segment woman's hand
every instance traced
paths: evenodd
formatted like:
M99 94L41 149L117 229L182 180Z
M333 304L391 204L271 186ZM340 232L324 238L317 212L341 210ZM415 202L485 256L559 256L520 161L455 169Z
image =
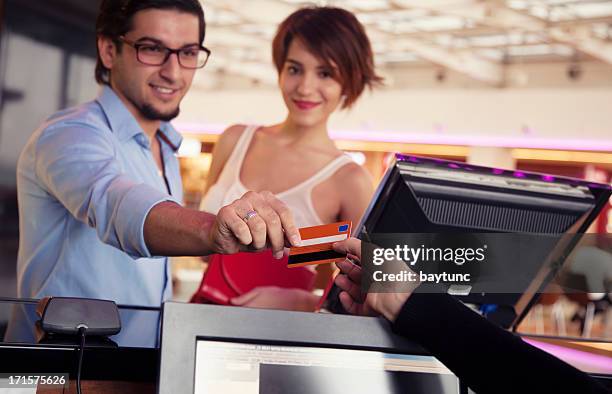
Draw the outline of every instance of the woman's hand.
M361 262L361 241L355 238L351 238L344 241L333 244L334 251L347 254L346 260L336 264L341 272L335 279L335 284L343 290L339 296L341 304L349 313L359 315L374 315L381 314L390 321L394 322L402 307L409 297L412 292L382 293L363 293L361 289L362 273L362 269L359 265L355 264Z

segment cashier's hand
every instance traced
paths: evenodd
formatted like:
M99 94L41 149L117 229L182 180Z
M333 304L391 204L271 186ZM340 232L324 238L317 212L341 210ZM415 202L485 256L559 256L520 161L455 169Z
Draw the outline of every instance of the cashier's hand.
M402 307L411 294L406 292L390 293L362 293L361 288L362 272L362 268L358 265L361 260L361 241L355 238L351 238L334 244L333 249L338 252L347 254L347 259L336 264L340 270L340 274L335 278L335 283L342 291L339 296L341 304L351 314L370 316L381 314L390 321L394 322Z
M305 311L310 312L314 311L319 301L319 297L305 290L292 288L282 288L274 286L267 286L263 287L258 287L240 296L236 297L231 300L232 305L255 308L277 309L299 311Z
M271 192L255 192L249 191L239 199L220 209L209 235L211 248L215 253L232 254L241 251L257 251L270 247L276 259L282 258L285 245L299 246L301 242L299 232L294 223L293 216L285 204L279 200Z

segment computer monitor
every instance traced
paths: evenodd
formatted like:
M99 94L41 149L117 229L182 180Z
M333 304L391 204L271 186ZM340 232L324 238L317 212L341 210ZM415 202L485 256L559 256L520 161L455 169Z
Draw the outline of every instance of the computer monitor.
M506 328L518 324L537 297L556 274L564 260L607 202L611 193L611 186L557 176L477 166L459 162L397 154L394 161L387 170L362 220L352 233L362 240L371 241L375 234L433 233L438 234L483 233L561 234L568 235L554 239L555 243L543 258L534 254L528 257L536 262L527 262L533 278L517 293L482 292L461 297L464 302L495 305L495 312L490 317ZM333 311L341 312L341 306L337 300L338 289L333 289L328 304Z
M380 318L308 313L167 302L163 306L161 357L158 390L160 394L238 393L243 394L291 393L298 394L327 394L343 392L354 394L429 393L456 394L460 392L458 379L446 367L416 344L391 333L388 322Z

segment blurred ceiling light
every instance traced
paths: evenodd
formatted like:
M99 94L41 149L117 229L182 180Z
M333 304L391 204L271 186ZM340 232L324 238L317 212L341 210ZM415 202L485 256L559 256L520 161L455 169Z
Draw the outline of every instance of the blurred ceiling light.
M230 49L229 53L232 57L240 59L245 58L247 53L247 49L245 48L239 47L235 47Z
M550 8L545 5L538 4L531 7L529 11L533 15L539 18L544 19L548 19L549 15L549 12Z
M467 48L470 44L469 39L455 36L451 34L439 34L435 36L434 40L438 45L455 49Z
M184 138L178 151L178 155L181 157L196 157L200 155L201 151L201 143L198 139Z
M600 24L595 24L593 27L593 32L595 36L601 39L606 39L608 40L612 38L612 27L610 24L604 23L598 23Z
M606 2L592 2L576 3L571 7L575 15L576 15L582 18L590 18L606 16L612 16L612 2L608 1Z
M521 32L512 32L507 34L482 35L478 36L472 36L468 38L469 43L471 46L484 47L502 47L508 45L538 44L543 42L543 38L539 35L535 34L525 34Z
M407 9L403 10L397 9L399 10L375 12L364 12L356 13L360 21L365 24L374 24L382 21L397 22L408 22L415 19L425 17L431 13L425 9Z
M214 7L206 7L206 20L207 24L216 25L238 24L242 21L240 17L234 13L221 9Z
M526 8L530 6L538 5L547 6L561 5L565 3L574 2L577 0L506 0L507 5L513 8L519 7Z
M460 17L448 16L438 16L432 17L419 19L412 22L415 29L427 31L446 30L450 30L464 28L469 22Z
M263 37L267 39L272 39L276 31L276 26L257 24L246 24L239 27L241 32L246 34L253 35L257 35Z
M501 46L509 44L510 39L510 35L501 34L492 35L474 36L468 38L470 44L474 46ZM518 42L513 42L510 44L518 44Z
M592 18L608 16L612 16L612 3L608 1L592 0L577 1L573 0L559 0L537 1L518 1L507 1L507 5L511 8L523 10L528 8L531 15L554 22L570 20L578 18Z
M547 44L538 44L536 45L521 45L511 46L507 47L507 53L509 56L520 57L554 55L565 57L570 57L574 55L575 51L570 47L566 45L560 44L549 45Z
M549 21L556 22L568 20L572 19L575 14L573 10L568 7L556 7L554 8L550 8L548 12L547 18Z
M312 5L319 6L325 6L329 5L330 1L322 0L309 0L311 1L303 0L281 0L286 3L293 4L300 6L306 7L307 6L314 6Z
M353 161L359 165L364 165L366 161L366 157L364 153L363 152L359 152L347 151L349 152L345 152Z
M575 0L529 0L533 3L542 3L553 6L562 6L578 2ZM580 1L585 1L583 0L577 0ZM596 0L594 1L598 1L600 0Z
M389 0L345 0L341 6L347 7L346 6L352 7L357 10L366 11L371 11L384 9L388 8L389 4Z
M412 52L388 52L390 53L382 54L377 56L377 61L384 63L394 63L411 62L415 62L421 59Z
M511 0L506 2L507 6L514 9L526 9L528 6L528 2L524 0Z
M421 7L430 7L432 6L439 7L467 6L474 3L474 0L394 0L394 3L406 7L412 7L416 8Z
M265 45L266 47L270 45L267 39L263 39L262 37L250 34L245 34L238 31L238 29L219 26L211 26L209 30L208 26L205 45L210 46L215 53L215 54L211 59L215 57L219 47L226 50L234 48L238 45L243 46L249 46L256 47Z
M489 49L483 49L476 51L476 55L477 54L485 58L496 61L502 61L504 57L504 53L502 50L491 48L487 48Z
M553 53L558 55L567 57L574 56L575 52L575 50L570 47L566 45L558 44L551 46L552 52Z
M537 45L512 46L510 46L506 49L509 56L527 56L548 55L554 52L550 45L542 44Z

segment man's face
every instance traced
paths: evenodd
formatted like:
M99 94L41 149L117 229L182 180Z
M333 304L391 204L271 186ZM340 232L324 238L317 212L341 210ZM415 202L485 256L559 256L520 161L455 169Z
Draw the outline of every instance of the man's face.
M186 69L180 65L176 54L171 54L168 60L160 66L151 66L139 62L135 48L123 42L120 54L115 49L111 65L105 64L110 70L110 77L111 87L122 99L132 114L139 120L152 121L162 120L167 121L176 117L179 112L179 104L191 85L195 73L194 69ZM123 36L127 41L139 44L156 44L172 49L199 46L199 24L197 16L175 10L164 10L150 9L138 12L133 16L132 29Z

